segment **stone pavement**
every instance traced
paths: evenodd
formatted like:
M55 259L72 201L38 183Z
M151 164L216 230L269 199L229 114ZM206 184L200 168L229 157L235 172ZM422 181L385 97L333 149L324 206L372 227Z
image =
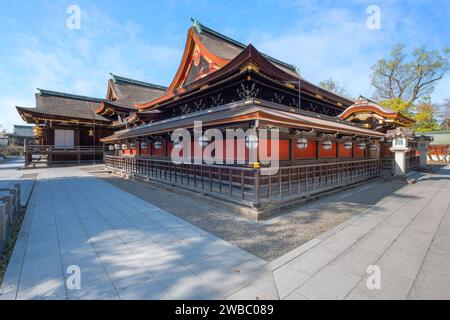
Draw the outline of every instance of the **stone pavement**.
M424 176L418 183L406 187L385 198L373 208L308 242L278 259L268 263L138 198L94 177L76 167L35 170L39 174L26 216L0 291L0 299L279 299L375 299L379 298L400 299L450 298L450 181L450 168L445 168L434 174ZM381 289L369 290L366 285L367 269L371 265L377 265L381 272ZM78 266L81 272L81 290L69 289L65 280L71 277L69 266Z
M262 268L264 261L192 225L76 168L38 169L39 174L19 236L2 285L0 299L222 299L270 274ZM65 285L71 274L70 266L78 266L81 272L81 290L71 290ZM255 294L268 297L261 289L254 289Z
M385 198L375 207L314 239L284 256L268 264L266 268L272 270L280 298L293 299L450 299L450 168L446 167L433 174L422 177L417 183L406 187ZM376 265L380 273L380 289L369 289L367 283L368 277L374 278L367 272L368 266Z

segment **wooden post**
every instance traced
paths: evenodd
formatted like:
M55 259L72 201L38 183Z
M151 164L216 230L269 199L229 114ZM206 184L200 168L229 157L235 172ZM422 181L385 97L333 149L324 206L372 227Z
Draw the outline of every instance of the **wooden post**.
M339 159L339 141L336 141L335 145L336 143L336 159Z
M320 159L319 158L320 150L320 143L317 139L316 142L316 160Z

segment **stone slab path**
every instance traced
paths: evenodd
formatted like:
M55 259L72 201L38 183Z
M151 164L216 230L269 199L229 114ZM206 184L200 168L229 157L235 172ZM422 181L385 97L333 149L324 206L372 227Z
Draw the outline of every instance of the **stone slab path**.
M92 176L78 168L36 169L39 175L29 205L26 216L0 291L0 299L377 299L381 298L396 299L450 298L450 167L423 177L415 184L402 188L359 216L355 217L275 260L268 263L140 199ZM367 268L372 265L379 267L381 288L371 290L366 286ZM77 267L81 275L81 289L71 289L70 282Z
M373 208L360 215L353 218L265 266L273 272L280 298L293 299L450 299L450 168L446 167L433 174L422 177L417 183L406 187L385 198ZM373 280L373 269L369 266L376 266L380 289L367 285L368 280Z
M76 168L39 169L39 174L19 236L2 285L0 299L222 299L270 274L262 268L264 261L192 225ZM72 266L78 267L81 273L81 289L71 289L66 284L74 270ZM265 294L261 289L255 289L256 293Z

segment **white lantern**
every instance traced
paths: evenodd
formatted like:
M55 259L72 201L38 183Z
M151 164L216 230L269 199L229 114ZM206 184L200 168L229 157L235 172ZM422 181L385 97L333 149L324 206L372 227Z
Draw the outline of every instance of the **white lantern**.
M245 139L246 147L249 149L256 149L258 146L258 137L255 135L248 135L250 136L246 136Z
M148 147L148 143L144 141L145 142L141 142L140 147L141 145L141 149L147 149Z
M349 141L348 141L344 143L344 148L348 150L351 149L352 149L353 145L353 143Z
M115 150L115 146L113 145L109 145L108 147L109 151L114 151Z
M305 138L299 138L296 143L297 148L300 149L306 149L308 145L308 140Z
M161 141L158 141L154 142L154 145L155 149L161 149L162 147L162 142Z
M366 144L364 143L360 143L359 142L358 147L360 150L364 150L366 148Z
M207 146L209 142L209 138L203 135L201 136L200 136L198 140L198 144L202 147L206 147Z
M130 145L130 149L134 150L135 148L136 150L136 144L135 143L131 143Z
M325 140L322 144L323 149L326 150L330 150L332 147L332 142L328 140L326 142Z
M120 150L121 149L121 145L119 144L115 144L114 147L116 150Z
M126 144L122 144L121 147L122 150L127 150L128 149L128 145Z

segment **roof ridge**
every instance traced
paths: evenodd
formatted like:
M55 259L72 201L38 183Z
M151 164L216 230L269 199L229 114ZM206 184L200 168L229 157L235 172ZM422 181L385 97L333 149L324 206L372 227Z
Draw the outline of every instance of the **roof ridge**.
M245 49L247 46L240 42L227 36L212 29L204 25L200 22L197 20L191 17L192 25L199 33L209 33L223 40L233 44L243 49ZM265 57L267 59L275 63L279 64L292 70L293 71L297 72L295 66L291 64L287 63L263 53L260 54Z
M37 89L41 95L55 96L60 97L73 99L78 100L88 101L97 102L101 102L105 100L105 99L81 95L73 94L62 92L48 90L37 88Z
M146 87L150 87L156 89L158 89L166 91L168 87L164 86L155 84L138 80L133 79L121 76L116 75L112 73L110 73L111 76L113 81L116 82L124 82L139 85Z

